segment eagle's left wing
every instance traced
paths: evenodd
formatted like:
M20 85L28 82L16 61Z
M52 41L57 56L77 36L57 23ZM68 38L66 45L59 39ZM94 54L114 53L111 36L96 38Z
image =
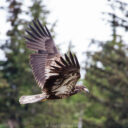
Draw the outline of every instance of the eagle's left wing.
M46 66L48 66L51 62L54 57L58 55L59 55L59 53L57 49L50 33L46 26L43 27L40 22L39 20L35 21L37 22L33 21L33 25L29 25L29 29L26 30L29 36L25 36L26 40L27 49L28 48L36 52L30 56L30 62L35 79L38 84L40 88L43 88L46 78L46 74L45 72Z

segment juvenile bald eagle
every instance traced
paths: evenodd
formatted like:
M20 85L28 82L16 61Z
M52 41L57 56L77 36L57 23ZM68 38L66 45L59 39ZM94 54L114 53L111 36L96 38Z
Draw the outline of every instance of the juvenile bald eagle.
M65 54L64 57L61 56L56 47L49 31L46 26L43 27L38 19L36 20L38 21L33 21L33 26L29 24L29 30L26 30L29 36L25 36L27 48L31 49L32 50L36 52L30 56L30 62L35 79L42 91L42 92L43 93L34 95L26 96L22 96L19 100L20 104L34 103L39 101L43 101L53 99L60 99L68 97L73 95L79 92L83 91L85 92L89 90L84 86L82 85L76 85L77 82L80 77L80 66L78 61L76 55L69 52L69 54Z

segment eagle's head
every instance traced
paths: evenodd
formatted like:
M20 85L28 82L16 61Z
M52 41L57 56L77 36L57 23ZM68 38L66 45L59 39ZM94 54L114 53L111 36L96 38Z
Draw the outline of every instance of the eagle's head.
M88 88L83 85L76 85L75 90L78 92L84 92L84 93L88 92L89 94L89 90L87 89Z

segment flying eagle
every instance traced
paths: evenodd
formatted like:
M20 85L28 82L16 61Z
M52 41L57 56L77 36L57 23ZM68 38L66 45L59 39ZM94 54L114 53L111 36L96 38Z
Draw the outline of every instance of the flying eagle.
M36 52L35 53L30 55L30 62L35 79L40 88L41 88L42 92L41 94L32 95L28 96L21 96L19 100L20 104L34 103L36 102L54 99L60 99L68 97L73 95L81 91L88 92L88 90L85 86L81 85L76 85L77 82L80 77L80 66L77 58L75 54L72 54L70 51L69 53L64 55L64 57L60 54L55 45L51 35L47 27L45 26L43 27L38 19L35 21L33 21L33 25L29 25L29 29L25 31L28 33L28 36L25 36L26 40L26 47L32 50Z

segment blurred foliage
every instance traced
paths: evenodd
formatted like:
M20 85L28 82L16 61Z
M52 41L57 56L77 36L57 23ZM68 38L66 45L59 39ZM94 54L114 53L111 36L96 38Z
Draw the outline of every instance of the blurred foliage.
M23 1L15 0L5 0L8 4L7 8L3 7L1 8L8 11L7 23L10 23L11 27L7 32L8 39L5 42L5 43L1 48L5 53L7 60L5 61L0 61L0 124L0 128L42 128L76 128L76 127L80 128L80 124L85 128L128 128L128 88L128 79L127 81L128 73L128 50L126 46L123 42L121 36L118 36L117 29L121 27L127 30L127 21L126 19L128 15L126 15L127 11L127 4L123 3L118 0L109 0L111 7L115 9L118 8L125 16L121 21L116 13L107 13L110 17L109 23L111 23L112 33L112 40L104 42L98 40L98 45L102 49L94 53L87 51L86 67L83 69L87 71L85 77L82 81L89 89L90 93L85 96L84 94L78 94L71 97L67 99L51 101L47 101L42 103L31 104L25 105L20 105L18 101L20 96L25 95L41 93L36 85L29 63L29 54L32 52L25 48L25 40L23 39L29 20L33 20L38 18L44 25L49 23L47 22L47 18L50 12L46 7L43 0L31 0L31 5L26 9L28 10L23 10L24 5ZM56 22L49 26L51 26L50 30L55 38L54 29ZM69 44L68 50L72 50L73 46L71 42ZM92 40L93 43L97 43L97 41Z
M95 122L96 125L100 128L126 128L128 125L128 101L127 103L128 97L128 68L128 48L121 42L123 41L111 40L113 41L108 41L103 45L102 46L102 50L94 53L93 54L89 53L88 54L88 58L90 61L90 63L86 63L86 72L85 81L86 81L85 85L88 85L89 91L90 89L90 94L88 97L88 102L90 102L89 106L88 106L86 115L89 114L85 120L91 122L89 123Z
M106 20L110 23L112 30L113 28L113 24L117 29L121 29L121 28L125 30L127 33L128 29L128 3L127 1L119 0L108 0L108 5L110 6L111 10L111 11L104 13L107 14L106 17L108 14L109 18L107 19ZM111 20L112 17L114 20Z
M7 20L9 24L10 22L11 28L7 32L8 39L6 40L4 45L1 46L1 48L5 53L7 61L0 61L0 93L0 128L8 128L6 127L15 128L32 128L39 127L37 128L48 127L64 127L71 126L76 127L78 122L79 114L80 110L76 110L81 106L73 103L76 100L80 101L78 97L71 99L63 100L49 101L42 103L24 105L20 105L18 100L20 96L24 95L35 94L40 93L40 89L37 88L29 63L29 54L32 52L27 49L25 45L25 41L23 37L25 34L25 28L27 28L28 20L29 20L28 16L33 18L31 20L38 18L44 25L48 24L47 19L49 12L44 4L42 0L31 0L31 5L29 6L27 11L23 10L23 6L25 6L23 2L18 0L13 0L9 1L7 0L8 8L2 7L8 11L8 15ZM54 29L55 23L51 25L51 31L54 38ZM24 14L24 20L22 17Z
M86 72L85 79L85 85L87 85L90 91L90 93L88 96L88 100L89 104L86 109L84 121L88 126L90 128L128 128L128 92L128 48L126 44L125 45L122 39L122 36L118 34L118 29L122 28L122 29L126 30L126 26L122 24L124 24L123 20L127 22L124 23L127 24L128 23L125 19L127 18L126 13L123 13L124 19L119 18L119 17L116 12L117 10L121 12L128 12L127 8L128 6L127 4L122 2L118 0L110 0L109 4L114 11L111 13L104 13L108 15L109 15L109 22L111 26L112 32L112 40L104 42L100 41L92 40L91 44L97 44L100 48L100 50L93 53L91 52L87 52L87 59L85 68ZM120 10L120 6L124 9L122 10L121 8Z

